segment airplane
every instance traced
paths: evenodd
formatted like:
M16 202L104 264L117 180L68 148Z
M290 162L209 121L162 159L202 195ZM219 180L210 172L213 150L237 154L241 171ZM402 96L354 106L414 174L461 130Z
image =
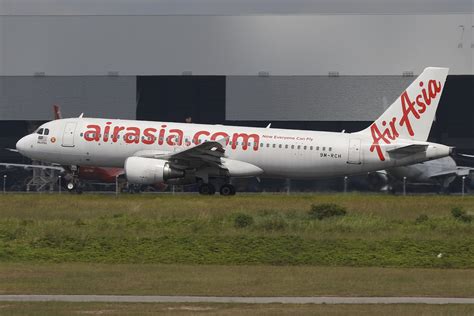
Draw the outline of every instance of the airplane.
M41 125L35 132L20 139L15 146L21 154L33 159L63 165L98 166L124 168L128 182L136 184L152 184L162 182L177 184L199 183L199 194L215 194L215 184L220 185L219 192L225 196L235 194L235 190L229 180L234 177L256 177L306 179L362 174L373 171L407 165L448 156L454 148L444 145L426 141L442 94L448 72L447 68L427 67L379 118L364 130L353 133L342 133L266 128L110 119L80 117L55 120Z
M437 159L406 166L401 166L379 171L368 173L368 179L369 185L372 189L380 191L389 191L393 192L402 185L404 179L408 185L432 185L439 186L442 192L448 192L450 185L456 178L469 177L469 179L474 171L474 168L462 166L458 166L452 157L445 157Z

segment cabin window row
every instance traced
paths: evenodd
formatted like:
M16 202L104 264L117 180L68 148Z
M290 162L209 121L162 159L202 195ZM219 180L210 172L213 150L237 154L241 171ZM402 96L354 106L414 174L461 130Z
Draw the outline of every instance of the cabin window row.
M326 147L301 145L278 144L274 143L273 144L267 143L260 143L260 148L268 148L293 149L302 150L300 149L307 150L326 151ZM153 140L153 137L149 137L141 136L142 140L149 140L149 141ZM187 138L184 138L185 144L190 144L191 140ZM250 142L246 144L249 147L254 147L255 143ZM234 145L244 145L244 142L240 142L236 141ZM172 141L178 141L178 137L168 138ZM90 137L92 138L96 137L95 133L90 133ZM131 136L128 137L129 140L133 140L137 137ZM163 142L164 138L160 136L159 141ZM199 144L203 142L199 138L197 142ZM327 147L328 151L332 151L332 147ZM98 138L102 138L102 134L98 134ZM233 145L233 141L229 141L229 145ZM116 138L120 140L120 135L117 135ZM108 139L108 134L103 135ZM82 137L85 133L81 133L80 136ZM114 139L113 134L110 138Z

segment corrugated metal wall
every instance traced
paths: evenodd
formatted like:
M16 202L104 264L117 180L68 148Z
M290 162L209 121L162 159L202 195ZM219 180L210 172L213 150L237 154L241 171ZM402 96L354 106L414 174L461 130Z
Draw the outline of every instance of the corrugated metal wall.
M339 71L341 75L401 75L403 71L412 71L416 74L429 65L451 67L451 74L473 74L473 61L474 51L471 47L473 14L395 14L391 15L329 15L231 16L0 16L0 75L32 75L36 72L44 72L48 75L105 75L110 71L117 71L122 75L179 75L189 70L195 75L255 75L262 70L274 75L327 75L329 71Z
M111 77L87 76L83 77L0 77L0 120L52 120L52 104L59 104L65 117L77 116L82 113L90 117L108 117L128 119L134 119L136 115L136 77L130 76Z
M226 120L257 120L276 121L280 120L301 121L371 121L378 117L400 94L416 78L397 76L357 76L339 77L317 76L274 76L270 77L228 76L226 83Z

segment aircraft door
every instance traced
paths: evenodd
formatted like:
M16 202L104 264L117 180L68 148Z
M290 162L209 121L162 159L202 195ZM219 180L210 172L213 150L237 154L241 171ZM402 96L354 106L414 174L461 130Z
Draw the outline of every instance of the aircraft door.
M69 122L71 123L66 123L66 126L65 126L63 135L62 140L62 146L65 147L74 147L74 135L77 123L73 122Z
M361 143L360 139L350 139L348 153L348 158L347 163L352 164L361 164L360 154L361 148L360 150Z

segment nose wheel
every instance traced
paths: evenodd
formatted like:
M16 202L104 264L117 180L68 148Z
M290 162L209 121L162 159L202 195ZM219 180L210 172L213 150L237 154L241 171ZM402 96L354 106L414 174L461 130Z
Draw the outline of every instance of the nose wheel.
M75 192L78 194L81 194L82 192L82 190L78 184L77 181L72 181L68 183L67 183L66 187L68 191L72 193Z

